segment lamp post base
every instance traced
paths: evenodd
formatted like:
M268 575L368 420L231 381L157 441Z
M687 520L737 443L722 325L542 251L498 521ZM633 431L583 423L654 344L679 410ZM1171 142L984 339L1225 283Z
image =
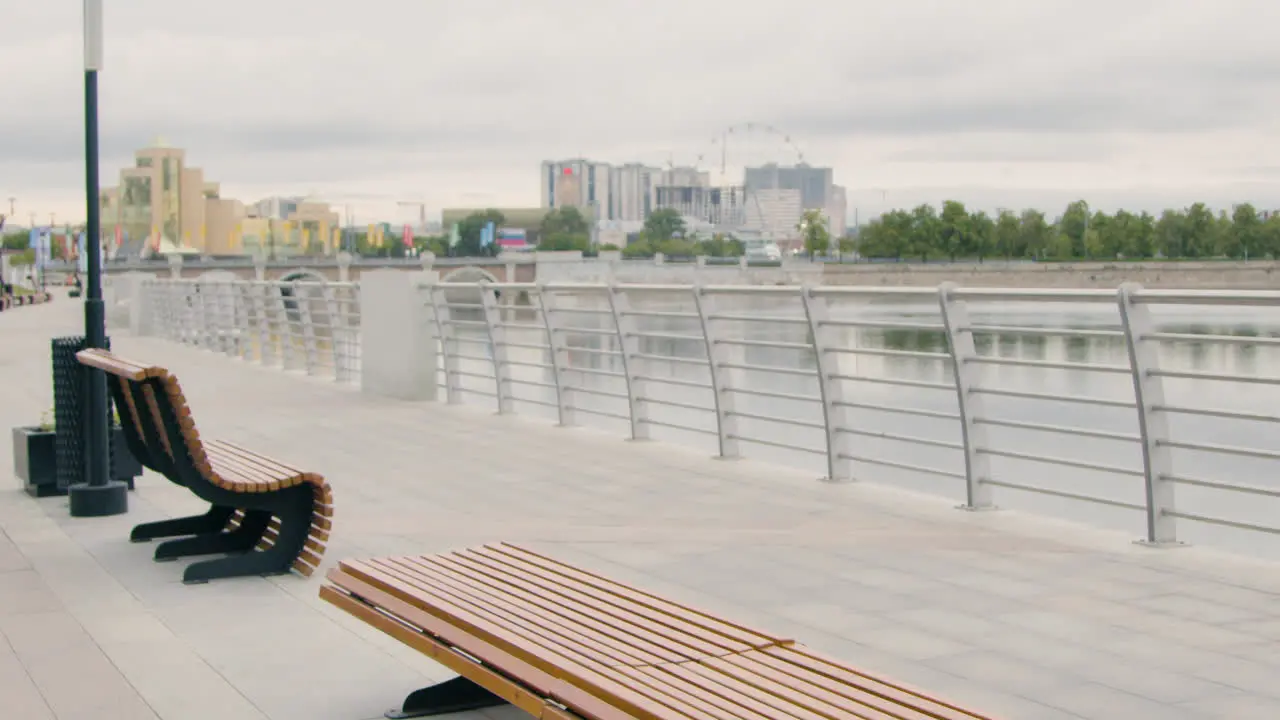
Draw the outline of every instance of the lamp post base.
M128 511L128 486L124 482L110 481L106 485L96 486L85 484L72 485L68 491L70 507L70 516L75 517L103 517L123 514Z

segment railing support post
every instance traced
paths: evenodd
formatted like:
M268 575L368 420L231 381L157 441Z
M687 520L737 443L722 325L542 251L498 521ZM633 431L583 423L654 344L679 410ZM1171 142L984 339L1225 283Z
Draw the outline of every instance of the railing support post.
M568 427L575 425L574 401L572 386L568 381L569 353L567 346L553 321L556 308L554 293L547 289L545 285L539 285L536 294L538 301L538 311L542 318L546 333L553 378L555 384L559 426Z
M259 362L264 366L274 365L276 355L275 344L271 330L270 314L268 300L268 287L265 283L255 280L252 284L252 300L258 324L259 346Z
M513 410L512 384L510 379L511 367L507 357L507 348L502 315L492 288L486 283L480 283L480 298L485 325L490 346L495 383L498 414L510 414Z
M849 433L842 432L848 423L848 409L844 404L843 383L838 376L838 364L833 360L824 337L830 311L828 301L813 298L811 286L801 288L800 296L809 327L814 354L823 414L826 439L828 472L824 480L830 482L847 482L853 480L850 440Z
M341 348L346 341L344 319L337 296L338 289L327 283L320 286L328 320L330 351L333 366L334 380L340 382L346 379L346 370L343 365Z
M297 309L303 337L304 359L305 372L309 375L314 374L318 364L318 345L312 313L312 297L310 291L313 286L309 284L305 285L298 283L293 285L293 296Z
M630 304L625 289L616 284L610 284L607 288L607 295L616 330L627 389L629 404L629 412L632 440L650 440L650 426L648 422L648 407L643 379L638 370L639 339L636 333L634 317L629 314Z
M977 355L967 304L953 297L955 283L945 283L939 287L940 310L952 363L958 403L958 411L965 464L966 500L961 509L973 511L994 509L991 487L985 481L990 478L989 457L981 451L988 446L985 430L979 421L985 414L982 397L972 391L978 383L979 366L969 361Z
M1144 471L1147 521L1146 537L1139 543L1158 547L1178 545L1175 517L1170 513L1175 510L1174 483L1168 479L1172 474L1171 451L1165 444L1169 436L1166 414L1159 408L1165 403L1162 379L1151 374L1159 367L1158 347L1155 341L1146 338L1155 331L1149 307L1134 301L1134 295L1142 290L1140 285L1127 283L1120 286L1118 293L1119 310L1131 367Z
M437 335L445 380L446 400L447 404L459 404L463 402L460 379L456 347L451 348L450 343L454 342L454 328L449 322L449 310L445 291L433 284L429 289L429 296L433 320L436 326Z
M717 425L719 459L736 459L741 457L738 436L737 417L735 413L734 393L729 381L731 370L722 366L730 362L726 345L717 343L714 328L714 306L713 297L706 294L700 284L691 289L705 344L709 367Z

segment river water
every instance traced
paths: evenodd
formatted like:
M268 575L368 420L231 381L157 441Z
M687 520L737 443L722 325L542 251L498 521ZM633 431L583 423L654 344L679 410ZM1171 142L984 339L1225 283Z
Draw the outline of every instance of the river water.
M958 421L887 411L897 407L950 415L958 410L953 375L946 344L940 321L936 302L874 302L832 299L830 317L863 326L829 326L820 331L836 374L847 377L839 385L845 401L864 407L842 410L838 422L857 433L846 435L850 454L882 462L853 462L854 477L965 501L964 480L939 473L963 474L961 451L927 443L956 444L962 440ZM716 319L711 326L714 337L774 345L723 344L724 383L741 391L732 394L743 456L808 470L817 478L827 475L822 406L813 400L779 396L819 397L814 350L779 346L812 342L800 300L795 296L712 296L712 313L751 319ZM646 316L623 315L641 337L631 372L651 379L643 383L653 439L719 451L706 348L689 294L636 294L629 308ZM973 324L1038 329L976 333L978 355L1015 360L1060 362L1126 368L1129 361L1124 339L1107 335L1121 326L1114 303L971 303ZM1159 330L1207 337L1159 343L1161 369L1234 374L1260 379L1280 376L1280 342L1280 312L1268 309L1173 306L1152 308ZM568 348L563 354L577 424L627 436L627 389L610 306L603 295L555 296L555 323ZM503 313L516 413L553 420L557 419L555 381L550 365L546 332L536 311L526 308ZM991 454L990 476L992 480L1141 506L1145 501L1144 480L1138 476ZM1142 468L1141 446L1133 441L984 424L985 446L999 452L1066 459L1138 473ZM1133 402L1133 384L1128 372L980 364L976 387ZM994 420L1078 428L1134 436L1139 431L1135 409L981 394L983 417ZM1163 378L1165 402L1171 406L1278 414L1280 390L1272 383ZM1145 534L1146 519L1140 510L995 486L996 505L1128 532L1135 539ZM1171 440L1280 453L1275 423L1164 412ZM1201 450L1171 449L1176 476L1280 491L1277 460ZM1177 512L1280 529L1280 498L1179 484L1176 491ZM464 402L494 405L491 348L485 328L466 323L456 326ZM1178 519L1180 540L1280 559L1280 534ZM459 306L450 311L454 319L479 321L480 312ZM883 380L943 384L953 389L887 384ZM1259 338L1232 342L1211 341L1214 335ZM924 443L873 436L879 433L921 439ZM1084 330L1088 335L1056 335L1057 329ZM938 469L938 475L893 465ZM475 302L466 295L451 297L451 302Z

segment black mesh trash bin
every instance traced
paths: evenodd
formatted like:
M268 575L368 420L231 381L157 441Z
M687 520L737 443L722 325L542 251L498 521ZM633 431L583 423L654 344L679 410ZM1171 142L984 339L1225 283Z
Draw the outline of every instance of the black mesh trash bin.
M86 462L84 444L84 429L88 421L86 397L88 388L88 370L76 360L75 355L86 347L85 338L78 336L53 338L51 345L54 396L55 450L57 470L57 490L64 494L70 486L84 482L86 474ZM116 466L129 467L131 458L117 458L115 444L109 437L108 451L111 455L112 479L125 474ZM113 426L110 397L108 398L108 428ZM130 488L134 487L132 477L128 477ZM113 428L108 432L115 433L119 431ZM109 337L105 345L110 348Z

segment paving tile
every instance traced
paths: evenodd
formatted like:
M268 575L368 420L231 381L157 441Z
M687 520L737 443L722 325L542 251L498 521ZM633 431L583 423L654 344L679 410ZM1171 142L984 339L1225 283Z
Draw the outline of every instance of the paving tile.
M494 416L488 408L394 401L175 344L112 331L119 351L171 366L182 377L204 436L226 438L324 473L334 487L339 512L325 564L355 556L438 552L498 540L518 542L656 593L795 639L868 670L1013 720L1280 717L1279 666L1271 651L1280 638L1280 576L1276 565L1196 548L1161 553L1130 545L1128 538L1016 512L959 513L953 501L864 483L837 485L814 482L815 474L757 461L714 462L705 450L619 441L620 426L561 429L523 417ZM377 718L412 689L450 677L448 670L317 599L321 578L247 578L189 587L179 582L183 563L152 563L153 544L129 544L127 530L136 522L203 511L203 504L182 488L150 474L141 478L128 516L87 520L68 517L65 499L34 500L16 492L0 493L0 695L33 718L293 719ZM75 332L80 319L73 306L56 304L5 317L0 362L33 378L0 402L0 420L11 426L29 421L48 406L48 335ZM458 716L494 720L521 717L508 707ZM0 444L0 466L12 461Z

